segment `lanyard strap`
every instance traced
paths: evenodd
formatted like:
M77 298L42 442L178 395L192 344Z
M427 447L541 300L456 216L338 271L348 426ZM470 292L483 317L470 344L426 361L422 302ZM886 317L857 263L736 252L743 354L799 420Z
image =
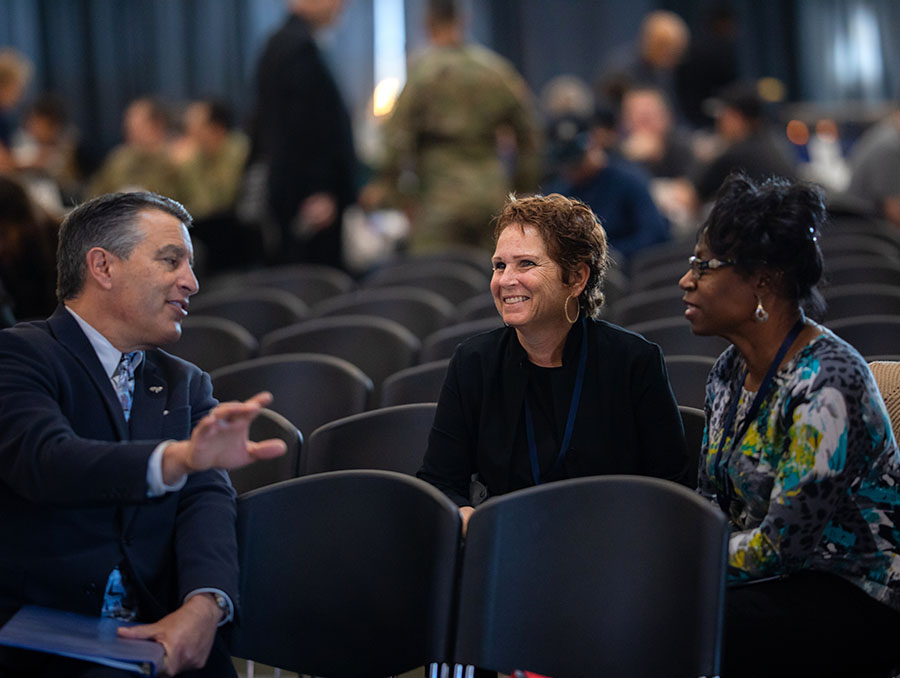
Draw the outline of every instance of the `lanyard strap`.
M731 491L731 486L726 467L737 442L742 439L751 423L755 418L772 384L776 373L786 353L803 329L805 322L805 317L801 310L801 316L784 339L763 380L739 429L731 439L727 456L722 460L723 448L727 435L734 425L742 388L748 372L744 370L731 401L729 412L722 430L714 462L715 473L718 478L721 472L720 485L726 489L726 496L720 498L720 505L726 510L730 503Z
M578 367L567 419L565 431L559 454L547 476L552 476L564 463L574 428L574 424L581 395L586 367L587 353L587 328L586 319L582 319L582 329L581 346ZM535 486L542 483L538 458L533 419L526 392L524 403L525 407L526 433L533 479Z

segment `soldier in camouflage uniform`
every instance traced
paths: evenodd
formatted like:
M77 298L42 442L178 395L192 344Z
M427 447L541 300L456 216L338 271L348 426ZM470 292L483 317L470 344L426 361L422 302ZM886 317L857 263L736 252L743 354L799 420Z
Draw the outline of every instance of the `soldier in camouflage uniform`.
M377 180L364 192L362 202L368 206L383 204L405 207L412 215L411 249L422 250L452 243L489 246L491 237L490 219L500 210L509 191L528 192L536 190L540 172L539 127L526 84L509 62L484 47L463 43L462 20L453 0L430 0L427 24L432 45L411 65L407 82L384 129L385 161Z

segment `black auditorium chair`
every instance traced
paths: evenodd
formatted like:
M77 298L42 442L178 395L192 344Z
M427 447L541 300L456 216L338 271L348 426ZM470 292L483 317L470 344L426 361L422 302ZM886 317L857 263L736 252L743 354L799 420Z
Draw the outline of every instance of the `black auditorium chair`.
M451 262L406 260L400 263L386 266L372 272L361 281L361 286L366 288L398 286L410 286L435 292L454 304L458 304L489 289L489 279L469 266L461 263Z
M373 383L361 370L345 360L331 356L301 353L262 357L216 370L211 375L214 393L219 400L244 400L261 391L270 391L273 395L273 401L269 407L285 417L301 431L309 432L330 421L364 411L371 397Z
M229 472L232 483L238 494L293 478L298 476L298 465L304 438L297 427L277 412L264 408L251 424L249 431L249 440L257 442L278 437L286 443L287 449L285 454L273 459L261 460Z
M304 320L309 314L309 308L295 296L282 290L265 288L244 288L242 289L226 289L198 295L191 299L190 310L191 314L225 318L237 323L246 329L257 339L274 330Z
M380 406L385 407L410 403L437 402L443 385L450 360L449 358L428 362L401 370L389 376L383 381L380 398Z
M642 335L648 340L658 344L666 355L699 355L717 358L729 345L728 341L716 336L702 336L694 335L687 320L682 316L678 316L637 323L626 327L628 329Z
M372 315L389 319L399 323L408 329L421 339L452 322L455 315L454 306L440 295L425 289L405 287L390 287L359 290L331 298L315 306L311 314L316 317L326 317L340 315Z
M463 341L471 337L503 326L503 319L498 315L492 317L450 325L431 334L424 340L420 357L421 363L450 358L458 345Z
M457 315L457 321L460 322L496 317L498 313L492 293L488 291L477 295L468 299L459 305Z
M900 317L892 315L864 315L844 318L831 322L827 325L833 332L856 348L858 352L871 361L877 356L895 354L900 352Z
M900 286L877 284L850 284L827 287L822 290L826 303L825 318L826 322L863 315L900 315Z
M234 321L223 318L199 315L186 317L182 324L182 336L175 344L165 347L166 351L191 362L207 372L256 357L259 346L257 339L246 329Z
M603 476L572 479L544 484L494 498L477 509L469 521L463 558L454 657L455 663L510 674L517 669L566 678L686 676L718 676L728 537L727 519L719 509L683 486L662 479L633 476Z
M433 420L436 403L416 403L376 409L343 418L324 425L312 432L301 459L301 474L306 475L331 471L355 469L378 469L415 475L421 466Z
M235 656L307 675L331 678L382 678L427 666L431 677L437 678L439 665L450 661L450 627L460 534L460 520L457 506L435 488L413 477L386 471L358 470L321 474L295 479L248 493L238 499L237 533L239 552L241 613L232 629L231 648Z
M703 409L705 398L706 382L710 371L715 362L715 358L709 356L665 354L664 358L670 384L678 404Z
M684 305L682 301L683 291L674 286L648 290L631 294L619 300L611 310L610 316L612 321L622 326L627 326L641 322L673 317L684 311Z
M703 409L682 405L678 405L682 420L689 457L688 481L693 487L696 483L698 475L703 438L705 427L705 415Z
M312 319L277 330L264 336L261 341L260 352L262 356L290 353L318 353L335 356L348 361L361 369L373 382L377 394L384 379L397 371L416 364L421 346L420 340L405 327L389 319L372 316L347 315Z

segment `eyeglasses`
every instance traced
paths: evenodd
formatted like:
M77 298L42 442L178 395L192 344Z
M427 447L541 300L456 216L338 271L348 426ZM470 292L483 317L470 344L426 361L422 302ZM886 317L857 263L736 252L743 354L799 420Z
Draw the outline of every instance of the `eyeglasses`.
M692 273L695 278L701 278L703 274L709 270L716 270L720 268L730 266L735 264L734 260L726 259L719 259L713 258L708 260L704 260L696 256L691 256L688 260Z

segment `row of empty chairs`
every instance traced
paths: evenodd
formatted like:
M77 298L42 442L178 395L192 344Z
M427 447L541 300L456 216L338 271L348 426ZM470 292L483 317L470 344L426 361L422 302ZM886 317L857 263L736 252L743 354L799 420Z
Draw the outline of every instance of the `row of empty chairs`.
M438 491L414 478L381 471L345 471L305 477L251 492L239 498L237 531L240 557L242 613L232 633L233 655L304 674L338 678L396 675L425 665L435 677L440 664L480 667L509 674L518 669L571 678L599 676L718 675L728 531L724 515L694 493L667 481L627 476L582 478L539 486L494 499L473 515L460 556L460 520L456 506Z
M281 438L287 443L287 455L275 459L260 461L230 472L232 482L239 494L264 486L301 476L339 470L376 469L415 475L422 464L436 408L435 402L422 402L385 407L358 413L325 423L313 430L306 439L288 419L271 410L264 410L250 430L251 439ZM704 431L704 415L701 409L688 406L679 406L691 460L688 478L695 479Z

